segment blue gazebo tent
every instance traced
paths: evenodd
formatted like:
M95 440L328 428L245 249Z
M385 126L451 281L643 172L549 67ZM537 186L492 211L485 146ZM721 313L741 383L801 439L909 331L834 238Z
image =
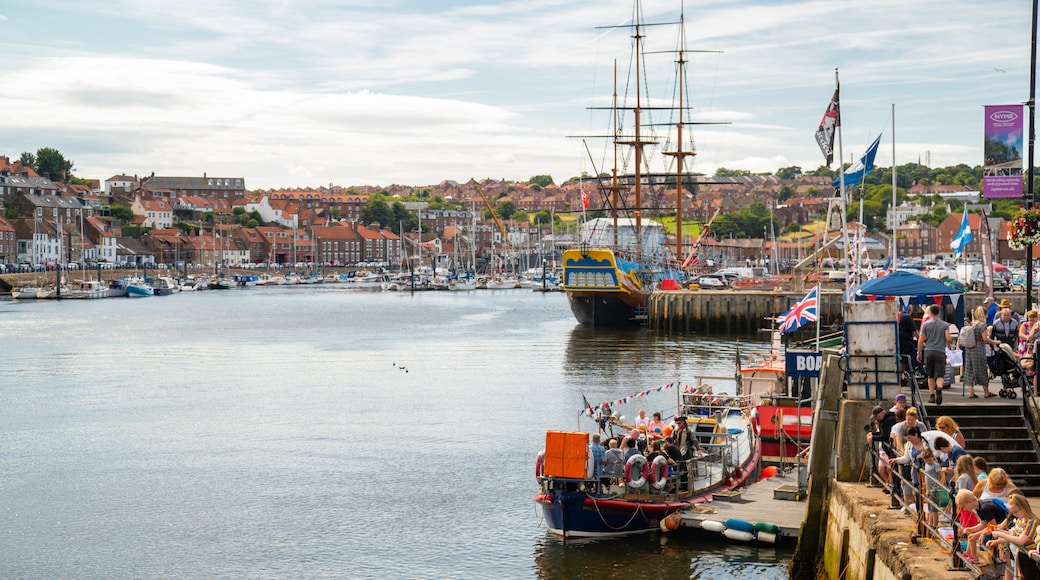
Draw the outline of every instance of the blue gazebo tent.
M901 308L905 310L915 303L923 308L933 304L953 306L955 313L955 323L959 329L964 324L965 310L963 293L940 282L908 272L898 270L887 275L873 279L853 289L853 300L860 301L887 300L892 299L898 300Z

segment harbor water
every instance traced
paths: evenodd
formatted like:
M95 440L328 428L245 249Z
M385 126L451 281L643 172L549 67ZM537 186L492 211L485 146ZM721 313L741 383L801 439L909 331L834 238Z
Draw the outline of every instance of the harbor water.
M314 287L269 287L146 298L69 301L0 301L2 397L0 426L0 578L785 578L790 551L758 545L734 545L699 536L650 534L629 538L565 543L548 534L535 503L534 463L548 429L590 429L577 419L585 397L595 404L698 375L733 375L735 349L766 349L762 337L713 339L701 336L660 336L648 331L588 330L576 325L563 294L505 291L399 293L365 292L330 285ZM674 391L621 408L625 415L674 407Z

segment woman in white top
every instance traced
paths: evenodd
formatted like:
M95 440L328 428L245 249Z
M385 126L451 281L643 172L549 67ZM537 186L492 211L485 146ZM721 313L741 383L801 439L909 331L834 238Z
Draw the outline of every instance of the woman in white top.
M973 491L974 495L981 500L988 499L998 499L1005 501L1009 490L1015 489L1015 486L1011 483L1006 471L1001 468L997 467L991 470L988 477L984 480L977 483Z

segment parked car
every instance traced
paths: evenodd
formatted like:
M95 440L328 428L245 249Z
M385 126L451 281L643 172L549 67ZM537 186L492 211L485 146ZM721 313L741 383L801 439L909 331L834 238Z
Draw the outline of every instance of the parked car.
M1000 292L1012 291L1012 278L1007 274L1003 272L995 272L993 276L993 291ZM972 291L982 291L984 288L984 280L982 272L977 272L973 277L971 287Z

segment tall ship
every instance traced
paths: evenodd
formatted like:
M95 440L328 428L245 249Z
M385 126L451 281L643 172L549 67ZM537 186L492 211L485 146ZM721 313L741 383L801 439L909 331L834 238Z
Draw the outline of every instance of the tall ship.
M688 171L689 159L695 155L691 132L683 130L691 124L686 75L687 54L682 17L670 27L678 31L677 48L658 50L646 47L644 31L653 25L643 23L641 1L635 0L632 22L613 27L631 30L631 68L624 94L631 94L624 103L619 100L616 80L612 106L599 108L611 112L609 134L589 138L606 138L613 166L610 171L596 171L595 204L590 204L589 193L582 191L582 204L606 215L583 222L578 246L563 251L563 285L572 311L579 323L589 326L637 326L646 319L646 309L652 292L660 287L676 288L686 279L679 267L683 254L682 204L684 188L697 182L698 174ZM646 88L649 78L645 56L670 57L667 86L671 96L664 106L651 99ZM676 215L675 249L666 246L663 225L643 216L650 211ZM667 119L661 120L652 115L663 115Z

